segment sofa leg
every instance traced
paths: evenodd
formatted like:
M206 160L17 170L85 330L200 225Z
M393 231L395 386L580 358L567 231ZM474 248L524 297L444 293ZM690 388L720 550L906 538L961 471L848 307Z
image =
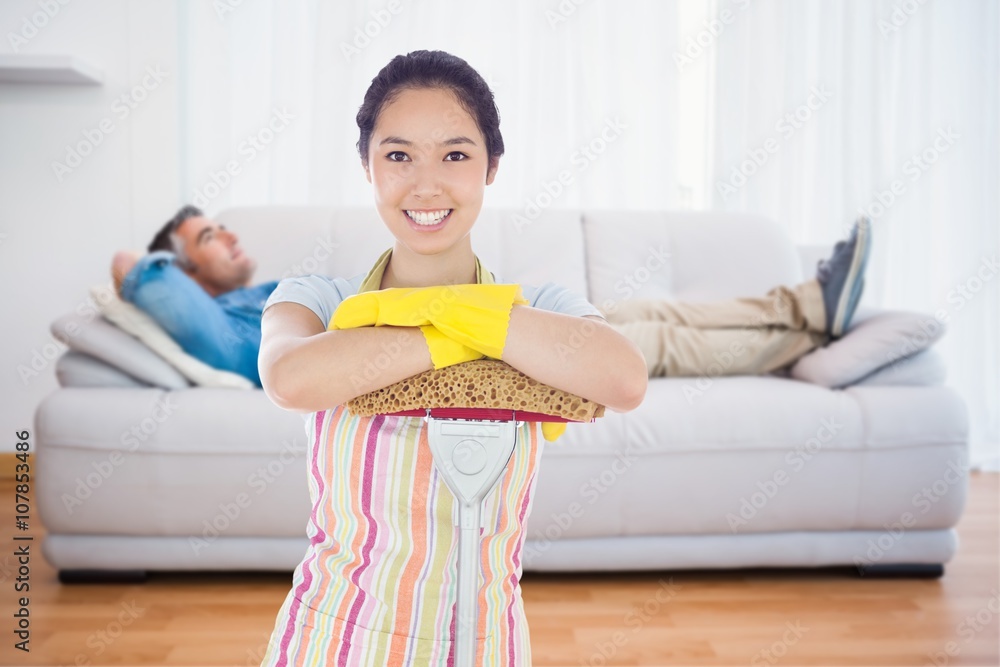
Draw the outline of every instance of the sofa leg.
M131 570L74 569L64 569L59 571L58 576L60 583L67 584L108 583L144 583L148 577L147 571L139 569Z
M875 564L859 566L854 570L862 577L887 578L901 577L906 578L939 578L943 575L944 567L942 563L890 563L886 564Z

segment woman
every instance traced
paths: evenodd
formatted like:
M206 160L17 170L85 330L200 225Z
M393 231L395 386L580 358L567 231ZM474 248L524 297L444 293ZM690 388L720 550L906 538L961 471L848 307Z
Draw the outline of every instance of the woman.
M643 400L647 382L646 364L636 346L611 328L596 309L582 297L551 283L541 286L503 286L502 304L492 306L488 346L473 339L453 340L432 326L370 326L340 329L338 320L370 317L364 311L394 289L497 284L472 251L470 232L481 210L485 187L494 181L504 149L493 95L480 75L463 60L442 52L419 51L395 58L374 78L358 114L360 157L380 215L396 241L367 274L349 279L312 276L282 280L264 308L259 369L264 391L281 408L309 414L309 482L313 508L307 531L311 542L280 612L263 664L445 665L453 652L457 538L453 527L453 497L434 469L423 420L414 417L352 417L343 407L348 400L433 368L492 355L533 378L619 411L632 410ZM478 665L530 665L530 640L520 597L521 551L542 445L536 424L522 425L517 448L484 511L488 525L482 537L483 580L477 636ZM372 359L389 360L372 373Z

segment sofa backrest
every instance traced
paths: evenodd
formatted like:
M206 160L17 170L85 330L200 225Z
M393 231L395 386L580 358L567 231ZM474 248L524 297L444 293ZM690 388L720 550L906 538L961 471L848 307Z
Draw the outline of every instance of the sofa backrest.
M732 213L697 211L645 211L589 210L583 212L583 220L591 301L598 306L631 298L700 301L762 295L775 286L796 284L802 280L801 260L798 252L785 231L773 221L762 217Z
M214 217L216 221L235 231L247 253L259 261L255 282L313 273L349 278L367 271L383 251L393 246L394 240L374 208L344 208L276 206L257 206L227 209ZM534 285L552 281L587 295L584 247L579 211L564 210L546 211L531 220L515 209L483 209L472 233L473 247L485 266L503 281Z
M770 219L742 214L692 211L548 210L530 218L521 210L484 208L472 232L473 246L485 265L503 281L537 285L551 280L585 295L597 306L628 298L663 298L693 301L761 295L779 284L792 285L802 280L801 258L785 232ZM214 218L237 233L245 250L258 261L257 281L314 273L348 278L367 271L381 252L393 245L393 239L373 207L347 208L277 206L258 206L227 209Z

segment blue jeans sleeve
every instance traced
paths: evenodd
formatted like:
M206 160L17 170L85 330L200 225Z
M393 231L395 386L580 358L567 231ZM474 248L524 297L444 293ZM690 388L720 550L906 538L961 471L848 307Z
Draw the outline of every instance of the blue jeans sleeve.
M212 367L244 375L260 386L257 362L259 343L237 330L237 325L207 292L176 265L174 252L156 251L142 257L122 281L122 298L140 308L159 324L180 346L185 352Z

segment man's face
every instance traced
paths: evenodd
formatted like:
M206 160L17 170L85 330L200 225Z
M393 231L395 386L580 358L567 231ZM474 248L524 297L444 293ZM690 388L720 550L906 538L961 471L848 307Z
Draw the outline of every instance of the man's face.
M185 272L213 297L248 285L256 267L256 261L244 254L239 245L236 235L223 227L204 217L199 216L186 219L176 230L176 234L182 245L184 253L193 267L185 268Z

